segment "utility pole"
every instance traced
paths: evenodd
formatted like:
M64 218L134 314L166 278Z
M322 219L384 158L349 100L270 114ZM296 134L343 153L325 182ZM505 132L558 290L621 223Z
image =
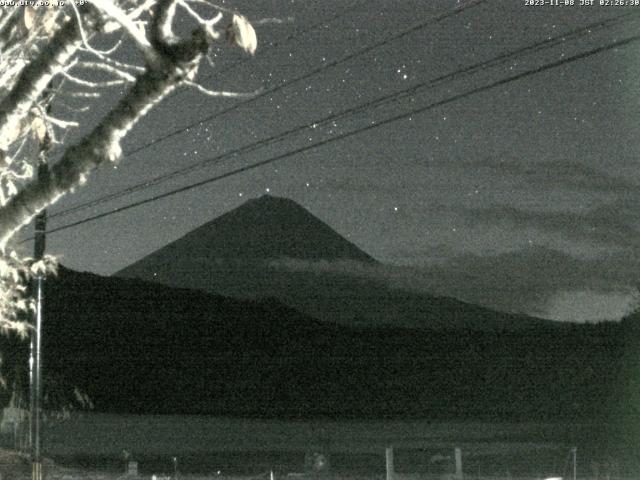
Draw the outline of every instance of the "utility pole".
M33 284L36 307L34 327L31 338L30 375L30 453L32 468L32 480L42 480L42 466L40 444L42 389L42 377L41 373L42 363L41 337L43 317L44 299L44 285L45 277L44 273L38 272ZM37 262L43 259L46 245L46 226L47 214L45 209L35 217L34 261ZM47 156L50 144L50 139L47 134L41 143L37 175L38 180L43 181L49 174Z

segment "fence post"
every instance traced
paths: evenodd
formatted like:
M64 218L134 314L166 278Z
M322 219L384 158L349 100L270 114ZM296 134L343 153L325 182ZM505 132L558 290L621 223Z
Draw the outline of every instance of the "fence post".
M390 446L386 448L386 480L394 480L394 455L393 448L394 447Z
M127 470L126 475L129 476L138 476L138 462L136 461L129 461L127 464Z
M455 477L457 480L461 480L463 479L462 458L461 448L457 447L455 449Z

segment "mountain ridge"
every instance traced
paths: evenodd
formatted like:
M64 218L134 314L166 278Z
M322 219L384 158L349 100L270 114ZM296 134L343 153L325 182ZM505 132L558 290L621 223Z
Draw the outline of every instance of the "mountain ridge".
M272 297L316 319L348 325L374 326L389 325L406 328L474 328L480 330L516 329L551 321L519 314L508 314L448 297L441 297L390 287L383 279L362 277L350 272L342 272L286 269L278 260L294 259L304 262L351 262L371 268L381 266L379 262L344 238L293 200L266 195L251 200L195 229L115 274L122 277L142 279L176 287L198 289L231 297L256 300Z

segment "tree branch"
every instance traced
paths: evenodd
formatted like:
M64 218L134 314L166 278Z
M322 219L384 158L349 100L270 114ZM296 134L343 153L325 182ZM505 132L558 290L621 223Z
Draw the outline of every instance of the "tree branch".
M22 188L0 211L0 249L4 247L17 230L28 223L38 213L66 193L83 184L89 173L102 163L118 161L121 155L120 142L137 121L181 82L194 77L201 57L206 54L207 46L206 33L201 29L194 31L191 39L170 45L163 43L162 48L156 48L161 61L149 66L146 72L138 76L136 81L129 91L104 118L97 127L78 144L67 149L60 161L54 165L48 177L35 180ZM171 8L171 2L160 0L156 16L164 21L171 17L161 10ZM164 40L160 35L155 35L154 49L159 39ZM78 44L80 40L75 40L73 44Z
M25 67L11 92L0 103L0 157L8 147L12 134L48 85L51 80L63 67L70 59L80 45L80 30L76 21L68 21L66 25L58 31L40 55Z

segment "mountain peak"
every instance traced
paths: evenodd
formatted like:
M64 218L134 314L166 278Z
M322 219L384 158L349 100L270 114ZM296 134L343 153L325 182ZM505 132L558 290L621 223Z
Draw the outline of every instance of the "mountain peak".
M271 202L278 203L282 202L283 203L287 203L299 206L296 202L292 200L285 197L281 197L269 194L263 194L263 195L248 200L245 204L252 203L266 203Z
M249 200L233 210L207 223L184 236L177 242L188 241L195 244L196 249L210 258L223 258L239 260L271 260L281 258L291 258L307 260L356 260L370 263L376 261L296 202L290 199L266 194Z
M290 213L293 210L312 216L305 208L293 200L285 197L281 197L269 194L265 194L250 199L229 213L235 212L248 209L269 210L279 211L286 210Z
M338 233L299 204L291 199L269 195L263 195L247 201L238 207L205 224L121 271L117 275L142 278L164 277L176 270L193 269L195 265L205 270L220 262L253 263L288 258L312 261L325 260L329 261L348 260L370 263L376 262L373 258Z

